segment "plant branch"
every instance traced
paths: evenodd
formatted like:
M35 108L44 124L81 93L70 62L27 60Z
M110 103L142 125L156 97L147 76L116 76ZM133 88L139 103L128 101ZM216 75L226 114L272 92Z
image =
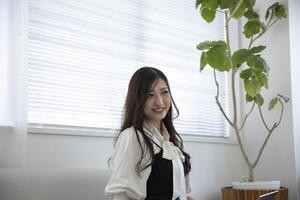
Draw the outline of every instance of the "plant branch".
M233 126L233 124L237 124L237 108L236 101L235 84L235 69L232 63L232 61L230 58L230 63L232 70L231 82L232 82L232 89L233 107L233 122L231 122L231 126ZM226 38L226 42L228 50L228 53L231 58L230 38L229 37L229 25L228 23L230 18L228 18L228 11L226 11L225 14L226 24L225 22Z
M237 104L236 99L235 84L235 69L233 65L232 67L231 83L232 89L231 87L232 91L233 107L233 125L234 123L237 127Z
M268 134L263 143L259 151L259 153L253 165L253 168L255 168L258 162L259 161L265 147L271 135L276 127L275 124L274 125L268 132Z
M268 27L270 24L273 18L274 14L273 12L272 12L270 17L267 23L266 27Z
M250 49L253 43L253 36L252 36L249 43L248 48L249 49Z
M266 29L260 33L260 34L255 37L254 39L252 36L248 46L248 49L250 49L253 43L265 33L278 21L278 19L274 20L271 24L271 19L270 19L267 24L266 27Z
M260 116L265 127L268 131L269 133L271 130L266 123L262 112L261 107L262 106L258 105Z
M239 131L241 131L249 115L250 115L254 108L255 104L255 102L253 102L251 110L246 114L242 124L240 128L239 127Z
M265 32L271 28L279 19L274 20L269 26L266 26L266 28Z
M280 124L282 119L284 108L284 106L280 98L279 101L281 105L281 111L279 121L278 121L276 126L278 127Z
M223 115L231 126L233 126L232 122L231 121L225 112L219 100L219 84L216 77L216 70L214 69L213 68L214 76L215 83L217 87L217 95L215 96L216 102Z
M236 70L235 65L234 67L230 58L230 64L232 69L231 80L231 85L233 104L233 122L232 122L227 118L229 117L226 118L229 123L233 128L235 132L239 146L240 149L242 153L243 157L246 162L248 166L248 168L251 168L252 165L244 148L244 145L243 145L240 132L237 126L237 104L236 100L235 83L235 74ZM231 57L230 41L229 36L229 22L233 14L238 10L241 5L243 1L244 0L241 0L235 8L230 17L229 19L228 16L228 11L225 12L225 17L226 21L225 25L226 35L226 41L228 49L229 55Z
M261 147L259 151L259 153L253 165L253 168L255 168L260 158L267 143L273 132L280 124L282 119L284 108L284 106L281 100L279 98L279 101L281 105L281 110L280 114L279 121L274 123L271 129L269 129L266 127L268 130L268 134L264 141L264 142ZM261 115L262 116L261 109L259 105L259 108ZM263 118L263 116L262 119L265 125L266 126L265 122Z
M226 38L226 42L229 55L230 57L231 55L231 49L230 44L229 29L229 25L228 21L229 23L228 15L228 11L225 11L225 19L226 21L225 26ZM232 65L231 59L230 58L231 67Z
M248 166L248 167L252 166L252 165L244 148L244 144L243 146L241 138L240 133L237 126L236 127L236 123L233 127L235 131L237 138L238 143L243 156L245 161L246 161L246 162Z

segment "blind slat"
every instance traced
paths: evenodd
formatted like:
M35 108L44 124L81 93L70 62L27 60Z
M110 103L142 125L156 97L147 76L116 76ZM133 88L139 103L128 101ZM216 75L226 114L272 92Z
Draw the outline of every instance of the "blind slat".
M180 115L174 122L179 133L194 135L223 136L228 134L228 126L214 101L215 91L213 73L209 69L199 74L199 52L195 47L199 41L210 40L219 40L224 38L223 17L218 13L214 22L209 25L201 21L198 11L194 9L194 1L171 0L161 1L120 1L117 5L112 1L71 0L67 1L49 0L29 0L29 10L28 33L29 40L28 51L29 68L28 119L30 123L101 128L106 129L119 129L121 123L127 86L131 76L140 66L152 66L161 69L168 77L176 104L180 111ZM226 111L228 104L227 78L223 75L218 75L220 86L220 100Z

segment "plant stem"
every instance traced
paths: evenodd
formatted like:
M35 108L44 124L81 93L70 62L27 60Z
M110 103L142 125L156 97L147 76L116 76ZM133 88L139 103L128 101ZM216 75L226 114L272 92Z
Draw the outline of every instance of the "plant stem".
M244 146L241 139L240 133L237 126L236 125L235 123L233 126L233 130L234 129L237 139L238 143L244 159L248 167L248 168L250 172L250 168L254 168L252 166L252 164L249 159L247 154L244 148ZM252 170L253 172L253 169Z
M265 30L263 31L257 36L253 39L253 38L252 36L249 44L248 49L250 49L253 43L265 33L268 31L266 30L269 30L278 20L279 19L274 20L271 24L271 19L270 19L267 25Z
M271 129L269 128L265 121L261 108L262 107L258 105L260 116L265 127L268 131L269 133Z
M215 96L216 102L219 108L223 115L226 119L228 123L232 126L233 126L232 122L231 121L225 112L219 100L219 84L216 77L216 70L214 69L213 68L214 76L215 83L217 87L217 95Z
M256 168L252 166L248 166L248 170L249 176L248 181L250 182L254 182L255 181L254 176L254 168Z
M226 21L225 26L226 38L226 42L229 55L230 57L231 55L231 49L230 44L229 29L229 24L230 18L228 18L228 11L225 11L225 19ZM233 67L232 64L231 60L230 62L232 67Z
M231 81L232 83L232 89L233 107L233 111L234 109L233 116L233 124L237 124L237 110L236 101L235 84L235 65L234 67L230 58L230 62L232 69ZM230 18L228 18L228 11L226 11L225 14L226 24L225 22L226 38L226 42L228 50L228 53L231 58L230 38L229 37L229 24Z
M253 178L253 170L252 163L251 163L245 150L242 141L240 132L238 128L237 121L237 104L236 100L235 83L235 74L236 70L235 66L232 65L232 61L231 64L232 68L231 81L231 85L233 105L233 122L229 124L233 127L239 146L240 149L242 153L244 159L248 167L250 177L251 176L252 176L251 180L255 180ZM231 53L229 35L229 24L230 18L228 18L228 12L225 12L225 17L226 21L225 25L226 35L226 42L228 46L229 57L230 56L231 58ZM224 113L222 114L226 117L225 118L227 117ZM239 3L242 2L241 0ZM240 5L236 6L239 7Z
M284 106L280 98L279 101L281 105L281 112L279 120L277 124L277 128L281 122L283 114L284 108Z
M269 140L269 139L273 132L276 127L274 123L274 126L269 130L268 134L263 143L260 149L257 157L253 165L253 168L255 168L258 162L259 161L264 149L266 145Z
M239 129L239 131L241 131L249 115L250 115L254 108L255 104L255 102L253 102L251 110L247 113L241 126Z
M268 128L268 127L265 122L264 117L263 117L261 108L259 105L259 110L261 118L265 126L268 131L268 134L265 139L260 149L257 157L253 165L254 169L255 168L260 159L261 156L267 143L273 132L276 128L280 125L283 114L284 108L284 106L280 99L279 98L280 105L281 103L281 107L280 116L278 122L275 122L272 127L273 128Z

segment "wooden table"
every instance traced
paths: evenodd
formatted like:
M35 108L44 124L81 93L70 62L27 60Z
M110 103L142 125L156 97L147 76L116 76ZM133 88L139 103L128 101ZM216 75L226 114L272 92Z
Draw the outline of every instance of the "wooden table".
M225 187L223 188L222 189L222 199L225 200L257 200L257 198L261 195L275 190L240 190L234 189L231 187ZM288 188L284 187L281 187L278 194L276 196L275 200L288 200Z

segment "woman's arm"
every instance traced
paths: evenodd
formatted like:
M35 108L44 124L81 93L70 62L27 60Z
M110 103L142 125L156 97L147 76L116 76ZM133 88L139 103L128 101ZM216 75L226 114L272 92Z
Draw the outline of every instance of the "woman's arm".
M111 176L106 186L105 190L105 194L113 197L113 200L129 200L130 198L135 199L141 199L146 197L146 183L151 171L151 167L149 167L144 170L138 176L136 169L136 165L138 162L141 154L141 150L139 145L135 131L132 127L122 132L118 140L115 148L115 152L113 156L111 161L112 167L112 171Z
M112 199L115 200L130 200L130 198L125 194L127 193L117 193L119 194L114 194Z
M185 176L186 190L187 194L189 195L191 192L190 181L189 174L186 174ZM187 196L187 200L194 200L191 196Z
M186 174L185 177L186 191L187 194L190 194L191 192L190 179L189 174Z

